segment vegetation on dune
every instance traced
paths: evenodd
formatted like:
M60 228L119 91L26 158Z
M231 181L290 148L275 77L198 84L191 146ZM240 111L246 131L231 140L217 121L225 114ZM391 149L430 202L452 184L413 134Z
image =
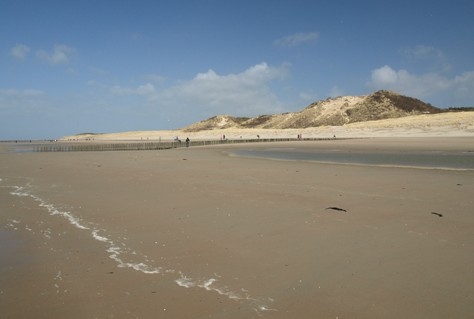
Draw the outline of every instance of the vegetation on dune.
M342 96L319 101L312 103L300 111L271 115L261 115L252 118L242 117L234 117L226 115L218 115L183 128L184 131L192 132L204 130L210 130L232 128L277 129L294 129L324 126L340 126L345 124L402 117L420 114L434 114L444 112L473 111L474 107L468 108L458 108L440 109L422 101L411 97L401 95L395 92L384 90L380 90L369 95L363 96Z

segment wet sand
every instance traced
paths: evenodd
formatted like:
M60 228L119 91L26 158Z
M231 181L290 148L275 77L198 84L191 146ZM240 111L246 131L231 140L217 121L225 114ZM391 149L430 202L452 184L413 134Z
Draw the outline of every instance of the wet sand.
M158 151L59 153L0 153L0 308L5 318L46 318L57 317L80 318L322 318L470 318L474 310L474 213L474 171L425 169L329 164L234 157L228 154L238 148L311 148L367 151L388 150L419 150L474 151L474 139L466 138L391 138L198 147Z

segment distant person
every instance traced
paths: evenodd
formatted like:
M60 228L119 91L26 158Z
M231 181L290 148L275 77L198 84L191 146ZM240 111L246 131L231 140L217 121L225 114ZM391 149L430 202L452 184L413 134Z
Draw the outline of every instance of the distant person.
M187 137L186 140L186 147L189 147L190 141L189 137Z

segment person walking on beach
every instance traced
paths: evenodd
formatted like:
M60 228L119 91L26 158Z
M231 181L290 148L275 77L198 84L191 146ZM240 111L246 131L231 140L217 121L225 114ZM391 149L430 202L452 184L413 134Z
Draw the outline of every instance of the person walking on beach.
M186 147L189 147L190 140L188 136L186 139Z

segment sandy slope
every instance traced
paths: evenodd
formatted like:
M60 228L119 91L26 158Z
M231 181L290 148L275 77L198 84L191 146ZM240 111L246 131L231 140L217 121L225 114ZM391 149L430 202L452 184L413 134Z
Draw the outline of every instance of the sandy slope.
M219 139L224 136L229 139L248 138L259 138L286 137L296 137L299 133L306 137L331 137L335 135L339 137L373 137L382 136L386 137L423 136L474 136L474 112L455 112L449 113L417 115L400 118L354 123L342 126L320 127L301 129L234 129L212 130L193 132L186 132L178 130L137 131L113 133L94 135L66 136L63 140L74 139L115 140L170 140L177 136L182 139L188 138L193 139Z

